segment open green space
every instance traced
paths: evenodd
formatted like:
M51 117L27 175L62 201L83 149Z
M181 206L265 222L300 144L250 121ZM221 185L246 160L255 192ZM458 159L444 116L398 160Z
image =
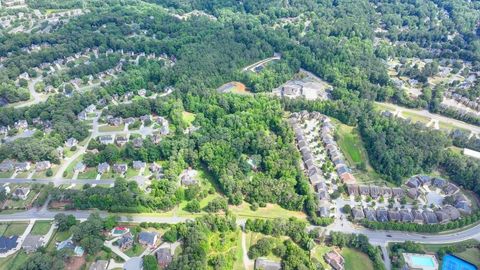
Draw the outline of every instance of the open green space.
M0 258L0 270L18 270L24 262L26 262L28 258L28 255L22 250L21 250L16 253L6 258Z
M14 235L18 236L22 235L25 231L28 225L28 223L9 223L7 228L6 229L3 234L3 236L9 237L10 236L14 236Z
M337 141L345 157L351 165L359 166L363 162L367 161L367 155L362 142L360 136L354 127L348 126L340 123L336 125L336 130L338 138Z
M113 126L107 125L99 126L99 131L102 132L108 132L123 131L125 126L123 124L118 126Z
M329 269L330 266L327 264L324 258L324 255L332 250L334 248L324 245L316 245L312 252L311 251L312 257L316 258L322 265L325 269Z
M419 122L426 124L430 122L432 120L428 117L422 116L422 115L410 112L405 111L401 113L401 115L408 119L411 119L412 123Z
M49 230L51 226L51 222L49 221L36 221L30 233L30 234L35 235L46 235Z
M350 269L374 270L372 261L370 259L367 255L354 249L348 248L343 248L340 254L344 257L345 261L345 269L351 270Z
M224 258L228 267L225 269L238 269L238 262L242 262L242 253L241 245L239 245L239 239L241 239L241 235L239 230L223 233L209 233L208 238L208 249L207 258L211 258L215 256L220 256Z
M132 247L124 252L127 256L131 257L135 257L141 255L145 249L145 247L140 244L136 243L132 246Z
M84 173L79 173L78 178L79 179L95 179L97 175L97 171L96 168L87 168Z
M13 175L13 171L8 172L8 171L6 172L0 172L0 178L9 178Z
M192 113L184 111L182 113L182 119L186 124L190 126L195 119L196 115Z

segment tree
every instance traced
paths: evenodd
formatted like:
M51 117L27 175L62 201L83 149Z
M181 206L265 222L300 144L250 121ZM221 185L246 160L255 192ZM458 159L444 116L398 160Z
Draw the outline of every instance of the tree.
M154 255L147 255L143 257L143 269L146 270L158 270L158 266L157 261Z
M193 201L188 202L186 206L185 205L185 210L189 212L196 213L200 212L201 209L199 201L195 199L191 200Z
M66 215L62 213L58 213L60 214L56 214L54 218L56 224L59 231L66 231L76 224L76 218L72 215Z

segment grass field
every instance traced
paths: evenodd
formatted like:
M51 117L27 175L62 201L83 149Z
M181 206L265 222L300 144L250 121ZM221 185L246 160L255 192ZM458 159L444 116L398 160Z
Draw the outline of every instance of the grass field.
M186 123L189 127L195 119L196 115L192 113L184 111L182 113L182 120Z
M99 126L99 131L102 132L108 132L123 131L125 126L123 124L118 126L113 126L107 125Z
M273 204L269 204L265 207L259 208L255 211L250 210L250 203L245 202L238 206L229 206L230 211L239 217L248 218L267 218L271 219L278 218L295 217L301 219L305 219L306 215L302 212L298 211L292 211L284 209L277 205Z
M56 249L56 242L64 241L70 237L70 235L69 231L61 232L60 233L57 229L53 234L52 239L51 237L50 241L47 246L47 250L52 251Z
M95 179L97 175L97 171L96 168L88 168L85 172L81 173L78 175L78 179Z
M133 245L132 248L129 249L124 252L127 256L131 257L135 257L141 255L142 253L145 249L142 245L136 243L136 244Z
M325 269L329 269L330 266L326 263L324 259L324 255L333 249L332 247L321 245L317 245L312 251L312 257L316 258L324 267Z
M456 256L465 260L475 265L480 268L480 249L478 248L470 248L466 250L466 251L458 253L455 253Z
M8 227L8 224L0 224L0 236L2 236Z
M7 237L16 235L19 236L24 233L28 225L27 223L10 223L2 235Z
M418 122L420 122L426 124L430 122L431 120L430 118L413 113L409 112L404 112L400 113L406 118L410 118L413 123Z
M344 257L345 261L345 269L348 270L360 269L365 270L374 270L372 262L367 255L363 253L353 249L347 248L343 248L341 254Z
M49 230L51 226L51 222L49 221L36 221L33 228L32 227L31 234L34 235L46 235Z
M0 270L16 270L20 269L21 265L28 259L28 255L22 250L20 250L20 251L6 258L0 258Z
M13 175L13 171L9 171L11 172L0 172L0 178L9 178Z
M338 123L336 126L336 130L338 135L338 143L347 160L353 165L357 166L366 160L367 156L363 144L359 135L357 131L353 127Z
M241 256L241 247L238 243L241 238L240 232L238 229L237 231L224 233L210 233L208 236L208 251L207 256L209 259L215 256L220 256L226 259L227 265L229 267L225 267L225 269L233 269L237 264L239 253L239 251ZM242 261L240 255L240 263Z

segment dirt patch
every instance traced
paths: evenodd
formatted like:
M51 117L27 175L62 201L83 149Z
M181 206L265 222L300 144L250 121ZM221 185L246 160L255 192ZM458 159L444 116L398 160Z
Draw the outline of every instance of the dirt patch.
M86 261L84 257L83 256L81 257L71 257L65 264L65 269L68 270L78 270L82 268Z
M64 209L65 207L66 206L70 204L70 202L62 201L63 202L57 201L52 201L51 203L50 201L49 208L52 209Z

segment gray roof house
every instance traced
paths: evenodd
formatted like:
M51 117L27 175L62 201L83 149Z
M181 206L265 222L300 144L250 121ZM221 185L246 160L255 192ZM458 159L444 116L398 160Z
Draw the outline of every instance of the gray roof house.
M133 235L129 232L124 234L117 240L116 244L119 246L120 249L124 250L128 249L132 247L134 242Z
M441 223L448 223L450 221L450 217L446 211L441 210L437 210L436 212L435 210L435 213L437 217L438 222Z
M281 264L280 262L276 262L262 258L258 258L255 260L255 264L254 269L257 270L280 270L281 268Z
M404 190L401 188L392 188L392 192L394 197L398 197L399 198L404 197Z
M459 191L459 188L455 185L453 183L449 183L448 185L443 188L444 193L447 195L452 195Z
M412 210L413 222L419 224L423 224L424 220L424 218L421 211L419 210Z
M370 194L370 190L369 186L364 185L360 185L359 187L359 191L360 195L364 195L366 196Z
M112 144L114 142L114 138L110 135L103 135L105 136L100 136L98 139L100 143L105 144Z
M23 200L26 200L28 196L29 192L30 194L30 189L26 187L16 188L12 195L15 199L16 198Z
M444 179L440 178L433 178L432 183L435 187L439 188L443 188L447 183L448 182Z
M138 236L138 240L140 244L151 247L154 247L156 243L158 238L158 234L153 232L140 232Z
M171 251L172 250L168 247L161 247L155 252L155 256L157 260L158 266L159 264L160 269L164 269L172 262L173 258Z
M365 218L370 221L376 221L376 211L374 209L370 208L364 208L364 210Z
M381 188L377 186L370 186L370 194L373 199L374 197L374 199L379 197L381 193Z
M401 221L404 222L413 222L414 220L412 213L408 210L406 209L402 209L401 211L400 209Z
M390 221L400 221L401 219L401 215L398 211L394 210L389 210L388 212L388 216Z
M406 185L411 188L417 188L422 185L421 184L421 183L417 177L413 177L411 178L407 181Z
M348 184L347 186L347 190L350 196L351 195L358 196L359 194L358 185L352 184Z
M407 196L413 199L415 199L419 196L419 192L417 188L409 188L407 191Z
M450 205L447 205L443 207L443 211L446 212L449 216L451 220L455 220L460 218L461 216L460 211L456 208Z
M0 164L0 171L3 172L13 171L14 167L14 163L13 162L9 160L6 160L1 163Z
M438 223L438 219L436 215L433 211L429 210L425 210L422 214L424 219L424 222L427 224L434 224Z
M106 270L108 267L109 262L105 260L99 260L89 266L89 270Z
M128 169L128 165L124 163L120 164L114 164L113 166L113 170L115 173L122 174L126 173Z
M354 220L361 220L365 218L365 215L361 207L355 207L351 209L352 213L352 216Z
M143 145L143 139L141 138L137 138L133 139L133 146L136 148L141 148Z
M50 161L39 161L41 162L37 162L35 168L38 171L43 171L48 169L51 168L51 164Z
M145 162L141 161L133 161L133 168L136 170L141 170L139 169L145 168L146 164Z
M26 237L22 244L22 248L26 251L24 252L30 253L35 252L38 248L42 246L43 242L42 241L42 236L32 235L30 234L26 236Z
M97 170L99 174L102 174L108 172L110 169L110 165L107 163L105 162L98 165L98 170Z
M376 211L376 213L377 221L382 222L387 222L388 220L388 213L386 209L384 208L378 208Z

